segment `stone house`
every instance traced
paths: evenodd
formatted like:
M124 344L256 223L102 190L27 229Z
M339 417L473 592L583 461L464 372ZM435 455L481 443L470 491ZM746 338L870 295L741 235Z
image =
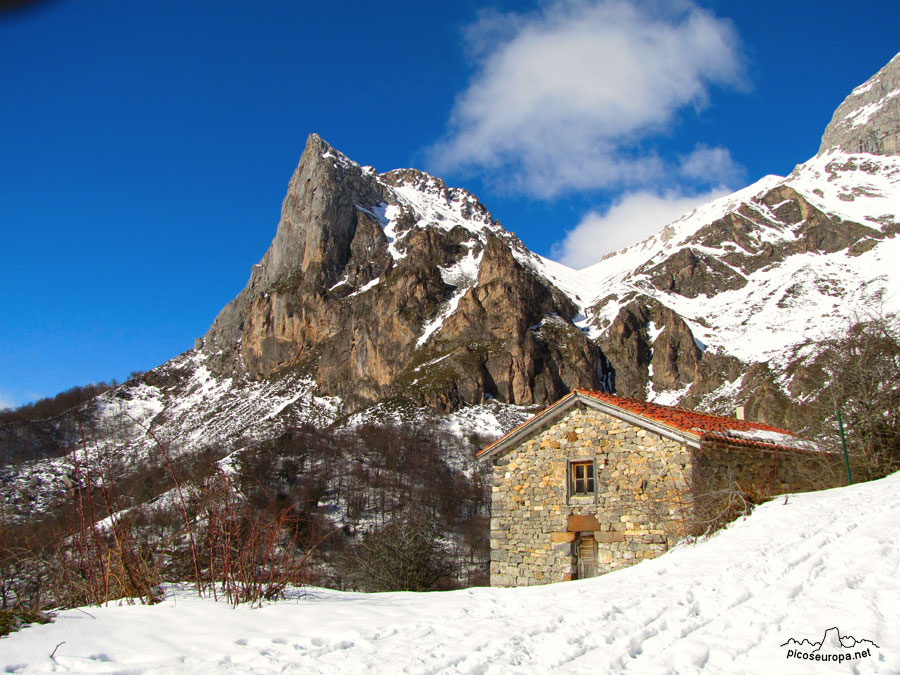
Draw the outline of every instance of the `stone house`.
M780 493L802 491L840 484L840 459L781 429L744 420L711 415L578 388L478 453L479 459L493 462L491 526L491 586L533 585L596 576L664 553L679 537L702 532L741 513L746 506Z

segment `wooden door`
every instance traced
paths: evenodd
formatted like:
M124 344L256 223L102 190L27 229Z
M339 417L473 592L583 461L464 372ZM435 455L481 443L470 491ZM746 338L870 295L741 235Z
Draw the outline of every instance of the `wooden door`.
M598 575L598 566L597 545L593 536L582 536L577 540L578 578L581 579L594 577Z

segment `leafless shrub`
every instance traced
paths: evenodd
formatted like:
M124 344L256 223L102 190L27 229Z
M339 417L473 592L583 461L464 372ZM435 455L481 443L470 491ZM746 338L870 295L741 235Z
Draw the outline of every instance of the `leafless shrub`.
M822 341L822 351L810 367L826 384L810 396L804 406L804 433L817 439L823 447L835 452L842 452L842 446L838 412L842 420L855 481L877 478L900 469L900 346L900 317L888 314L858 318L844 330Z
M357 589L370 592L393 591L426 591L451 586L456 573L452 566L449 548L440 540L440 532L420 514L399 518L364 535L360 541L349 550L346 562L351 585Z
M216 598L220 591L231 604L249 603L255 604L281 597L288 587L307 584L310 576L311 558L324 537L329 535L306 521L300 511L292 507L279 508L270 503L266 508L257 509L240 493L229 475L221 471L202 484L198 496L205 540L201 555L209 590Z

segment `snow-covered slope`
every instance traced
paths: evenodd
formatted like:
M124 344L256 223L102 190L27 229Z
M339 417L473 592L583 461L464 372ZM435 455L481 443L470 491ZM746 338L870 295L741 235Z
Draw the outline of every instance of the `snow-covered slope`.
M5 517L17 520L39 517L68 500L65 476L84 471L88 462L94 470L112 460L118 474L141 471L153 465L162 469L164 463L211 450L218 456L276 437L286 430L309 424L321 428L343 423L353 426L365 423L393 424L448 431L462 438L474 433L491 438L500 436L532 415L534 409L491 402L468 406L447 415L438 415L431 409L376 405L347 419L339 397L319 395L315 381L290 371L277 378L254 380L214 375L208 368L205 353L190 350L136 380L125 383L81 406L79 415L85 422L64 455L0 467L0 505ZM468 444L461 441L459 452L471 451ZM449 457L451 464L464 464Z
M500 225L473 195L413 168L380 173L356 163L313 134L292 177L273 244L253 270L246 288L223 309L198 348L99 398L83 410L98 429L115 431L103 445L135 463L153 453L158 444L145 427L177 453L263 440L299 424L330 425L351 414L357 420L403 420L404 425L440 413L467 411L445 425L496 434L523 418L523 407L551 403L574 387L601 388L615 381L616 393L725 413L742 404L753 419L790 427L797 401L822 383L791 381L798 367L815 356L819 340L869 313L900 312L900 215L900 159L888 141L895 124L900 55L844 101L817 155L785 177L771 176L684 215L655 235L580 271L536 255ZM0 468L0 500L19 514L41 510L72 458ZM848 154L841 148L873 133L880 154ZM45 433L56 445L77 446L72 422L69 435ZM513 406L504 414L493 401Z
M690 364L679 378L662 383L654 376L655 341L666 326L654 324L664 310L671 310L698 345L698 364L704 352L739 362L734 374L741 378L753 364L766 364L785 397L790 399L788 366L814 354L820 340L867 316L900 312L900 279L895 266L900 257L900 156L850 155L834 150L819 155L800 165L787 177L768 176L746 188L689 212L649 239L612 254L591 267L576 271L530 253L520 260L567 294L582 312L578 325L602 346L618 371L636 371L625 394L671 404L683 401L715 410L740 395L741 381L699 382L703 391L722 387L701 399L690 394L697 375ZM622 342L629 335L646 344L646 360L628 364ZM642 352L639 347L630 347L631 355ZM784 424L782 419L770 418L771 423Z
M800 166L785 180L770 176L745 189L689 213L652 238L611 257L584 271L598 299L615 292L624 296L630 291L647 294L668 306L686 320L695 336L708 347L719 347L747 363L762 362L781 357L797 344L838 330L867 307L900 311L900 279L893 268L900 255L900 238L884 232L895 220L900 199L900 158L833 154L817 157ZM736 266L732 269L747 282L741 288L724 290L711 296L704 293L689 297L659 289L634 270L661 262L687 247L722 259L739 246L727 240L720 248L697 241L697 232L729 213L740 213L742 206L756 211L767 224L752 231L757 244L793 244L803 235L798 231L805 222L786 223L763 198L781 185L793 188L801 197L827 215L870 226L879 244L857 254L847 248L831 252L801 251L748 272ZM595 325L610 325L618 313L621 303L606 303L595 318Z
M317 395L314 381L295 374L267 381L239 380L214 376L206 366L206 355L191 350L155 369L140 379L127 382L83 405L77 415L85 421L78 436L70 439L69 452L62 456L0 467L0 502L8 518L36 517L68 499L63 477L89 462L95 468L110 457L122 469L161 465L165 451L170 461L212 447L223 455L237 444L245 444L273 437L288 427L309 423L325 427L337 418L341 410L340 399Z
M876 482L776 499L709 539L679 547L659 558L596 579L519 589L474 588L456 592L360 594L314 589L299 590L295 597L252 610L198 598L185 589L170 588L165 601L157 606L124 605L61 611L53 624L28 628L0 641L0 664L6 672L251 673L601 673L679 674L702 673L900 673L900 473Z

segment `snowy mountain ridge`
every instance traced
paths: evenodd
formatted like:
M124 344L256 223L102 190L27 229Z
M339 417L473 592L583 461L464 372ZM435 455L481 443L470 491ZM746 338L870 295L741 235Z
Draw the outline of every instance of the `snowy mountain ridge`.
M771 176L682 216L655 235L579 271L530 252L515 235L505 230L473 195L414 168L380 172L355 162L312 133L289 184L272 246L253 268L246 288L223 309L196 348L81 407L80 415L108 437L101 449L137 462L153 453L159 438L182 454L255 443L307 422L322 427L381 420L416 426L423 420L466 434L475 431L497 436L575 387L613 389L619 394L728 414L740 403L750 418L791 429L797 404L820 385L802 367L817 356L817 341L867 312L900 311L900 280L893 261L900 260L900 158L886 140L895 122L900 54L842 104L825 133L821 152L785 177ZM51 501L39 475L60 476L81 439L73 417L0 429L0 438L58 458L0 469L0 494L22 514ZM848 154L842 147L875 137L879 152Z
M582 271L584 292L592 288L592 304L609 294L645 293L671 307L687 321L697 338L708 347L720 347L748 362L771 360L803 341L807 326L815 322L824 333L841 327L854 316L849 308L873 307L881 301L889 312L900 310L900 298L891 263L900 253L900 240L896 239L896 205L900 203L900 159L834 153L812 158L785 178L768 176L750 186L686 214L649 239L617 253ZM658 289L640 271L660 262L686 248L722 259L740 246L730 241L717 245L704 242L700 230L731 212L743 218L742 209L754 211L763 224L748 234L756 248L798 241L803 221L786 222L776 211L790 200L768 205L764 196L779 187L789 187L820 211L842 220L870 226L869 237L880 244L865 251L808 251L749 272L731 264L730 269L748 282L746 286L712 295L701 294L692 298ZM604 303L593 317L592 328L596 333L612 323L623 303ZM797 293L798 284L803 286L803 293Z

